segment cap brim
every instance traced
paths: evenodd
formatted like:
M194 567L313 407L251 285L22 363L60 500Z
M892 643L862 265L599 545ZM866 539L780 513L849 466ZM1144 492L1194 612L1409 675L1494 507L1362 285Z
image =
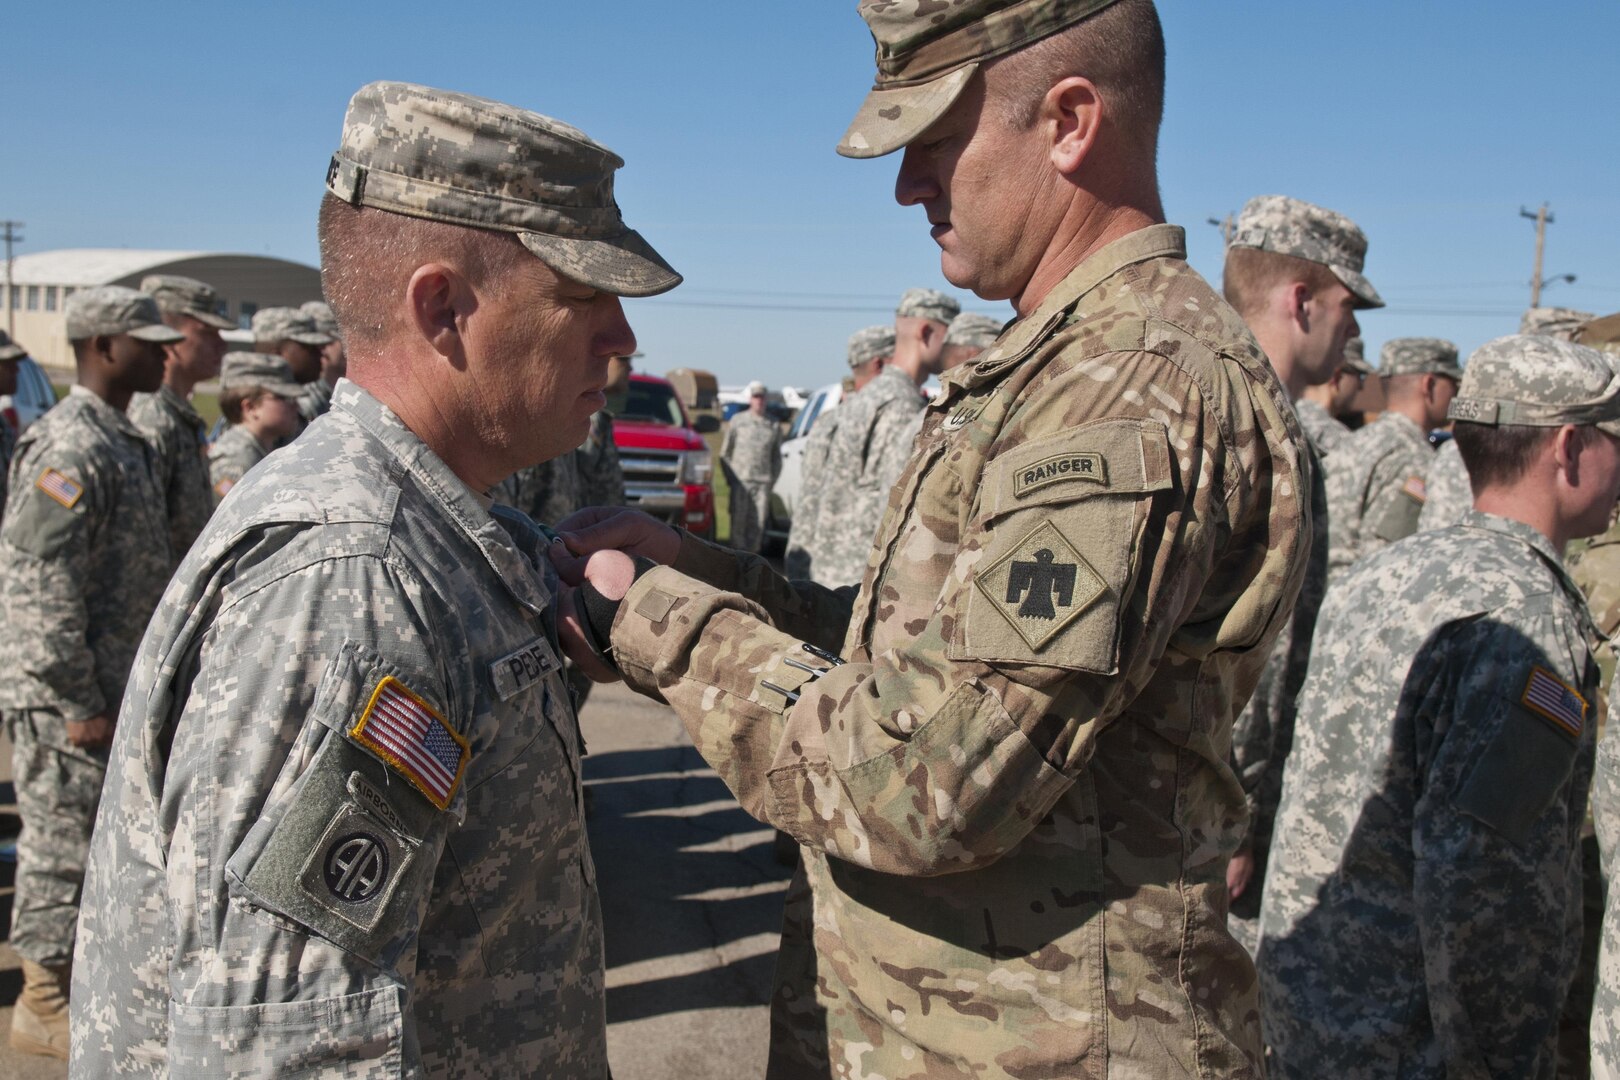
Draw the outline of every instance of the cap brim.
M921 135L944 115L961 94L980 65L973 63L926 83L887 89L872 89L836 149L840 155L853 158L873 158L883 156L903 148Z
M153 324L126 331L129 336L145 341L163 344L176 342L184 339L184 334L164 324Z
M306 387L296 383L278 383L263 383L259 384L263 389L284 398L295 400L300 399L306 391Z
M1361 274L1336 265L1329 265L1329 268L1334 274L1352 293L1358 299L1357 310L1363 310L1381 308L1385 306L1383 299L1367 278Z
M290 340L314 347L320 347L332 343L335 339L329 335L322 333L295 333L287 335Z
M209 312L185 309L180 313L195 319L211 327L221 330L236 329L238 324L231 319Z
M532 232L517 232L518 238L528 250L553 270L573 280L614 295L625 297L643 297L657 295L675 288L683 279L637 232L628 229L612 239L583 239Z

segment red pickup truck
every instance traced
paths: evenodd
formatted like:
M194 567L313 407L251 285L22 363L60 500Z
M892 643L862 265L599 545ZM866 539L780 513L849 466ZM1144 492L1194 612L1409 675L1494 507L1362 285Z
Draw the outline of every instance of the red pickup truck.
M624 476L628 505L703 536L712 536L715 524L711 453L702 437L703 425L718 428L713 417L700 417L696 425L689 418L672 384L663 378L633 372L622 400L610 397L608 408L614 415L613 434Z

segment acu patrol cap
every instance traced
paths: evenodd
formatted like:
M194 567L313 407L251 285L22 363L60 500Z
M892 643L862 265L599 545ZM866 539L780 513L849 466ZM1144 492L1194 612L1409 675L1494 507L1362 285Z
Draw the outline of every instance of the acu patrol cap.
M965 346L977 348L988 348L999 337L1004 325L999 321L988 316L976 313L962 313L952 320L947 331L946 342L947 346Z
M756 380L749 383L745 391L749 397L760 396L765 396L767 393L767 389L764 383Z
M361 88L349 102L340 145L328 168L327 187L337 197L353 205L467 227L515 233L527 249L550 268L571 279L618 296L650 296L679 285L682 277L637 233L624 223L613 193L613 174L624 160L573 127L549 117L484 98L400 82L375 82Z
M304 387L297 383L288 362L281 357L262 353L234 351L227 354L221 365L220 385L223 390L258 388L286 398L298 398L304 391Z
M0 328L0 362L7 362L19 360L28 355L27 350L14 342L4 330Z
M1375 374L1375 369L1365 360L1364 341L1359 337L1349 338L1346 344L1344 358L1341 364L1342 368L1362 376L1369 376Z
M1551 427L1566 424L1593 425L1610 434L1620 436L1620 375L1610 358L1598 350L1543 335L1520 335L1498 338L1478 348L1471 356L1458 393L1449 406L1448 415L1452 420L1489 425Z
M1521 318L1519 334L1539 334L1574 341L1584 325L1596 318L1595 314L1562 307L1535 307L1527 310Z
M326 334L337 340L340 336L339 327L334 313L328 304L323 301L308 301L301 305L299 310L313 319L317 332Z
M69 341L80 341L99 335L114 335L125 334L141 340L165 344L183 340L184 334L163 324L157 301L148 294L120 286L100 286L78 291L68 299L64 308L67 334Z
M1237 219L1229 246L1251 248L1299 258L1326 266L1355 297L1357 309L1371 309L1386 306L1380 295L1363 273L1368 242L1362 230L1346 216L1301 200L1279 195L1254 197L1244 206Z
M283 307L272 307L257 311L251 319L251 333L256 342L272 342L290 340L314 347L319 347L331 343L335 338L318 330L314 317L297 308Z
M1458 362L1458 349L1454 344L1443 339L1414 337L1393 339L1387 342L1382 349L1379 374L1383 376L1434 374L1448 377L1461 381L1464 373Z
M192 278L174 275L148 275L140 281L140 291L149 294L156 300L161 311L167 314L181 314L194 318L215 329L234 329L237 324L222 314L224 302L215 289L203 282Z
M836 150L840 155L857 158L879 157L903 148L939 119L958 98L982 62L1006 55L1066 28L1110 6L1115 0L859 0L858 8L876 43L877 79Z
M893 325L878 325L865 328L856 332L848 340L848 363L851 369L858 370L875 359L893 356L896 343L896 333Z
M896 318L913 317L949 324L960 312L960 305L955 299L940 291L926 288L911 288L903 294L896 311Z

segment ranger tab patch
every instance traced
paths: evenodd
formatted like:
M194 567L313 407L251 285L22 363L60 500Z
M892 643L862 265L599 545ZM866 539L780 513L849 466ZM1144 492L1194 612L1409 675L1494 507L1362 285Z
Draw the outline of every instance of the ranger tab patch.
M975 585L1033 650L1039 651L1108 590L1105 582L1049 519L1036 527L1012 550L975 577Z
M66 508L71 510L83 496L84 487L64 474L53 468L46 468L36 481L36 486L46 494Z
M1020 498L1054 483L1074 480L1090 482L1104 487L1108 486L1106 462L1102 454L1094 452L1070 452L1051 456L1031 464L1018 471L1014 477L1014 497Z
M447 809L460 783L470 754L467 741L450 727L432 707L392 676L382 678L363 713L349 732L352 738L391 765L441 810Z
M1584 731L1584 722L1588 703L1579 693L1542 667L1536 665L1532 669L1521 699L1521 704L1545 720L1567 737L1578 740Z

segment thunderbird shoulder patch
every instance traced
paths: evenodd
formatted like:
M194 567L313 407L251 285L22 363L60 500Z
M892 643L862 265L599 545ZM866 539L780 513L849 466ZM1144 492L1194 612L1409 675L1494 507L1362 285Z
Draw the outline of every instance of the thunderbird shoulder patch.
M83 496L84 487L64 474L53 468L46 468L36 481L36 487L67 509L72 509Z
M1579 693L1542 667L1534 666L1521 697L1521 704L1542 718L1567 737L1578 740L1583 732L1588 703Z
M1031 649L1038 651L1108 590L1102 578L1048 519L1031 531L1015 548L974 578L976 585Z
M461 780L470 754L468 742L445 722L440 714L398 680L390 676L382 678L360 717L348 734L395 769L442 811L448 808Z

